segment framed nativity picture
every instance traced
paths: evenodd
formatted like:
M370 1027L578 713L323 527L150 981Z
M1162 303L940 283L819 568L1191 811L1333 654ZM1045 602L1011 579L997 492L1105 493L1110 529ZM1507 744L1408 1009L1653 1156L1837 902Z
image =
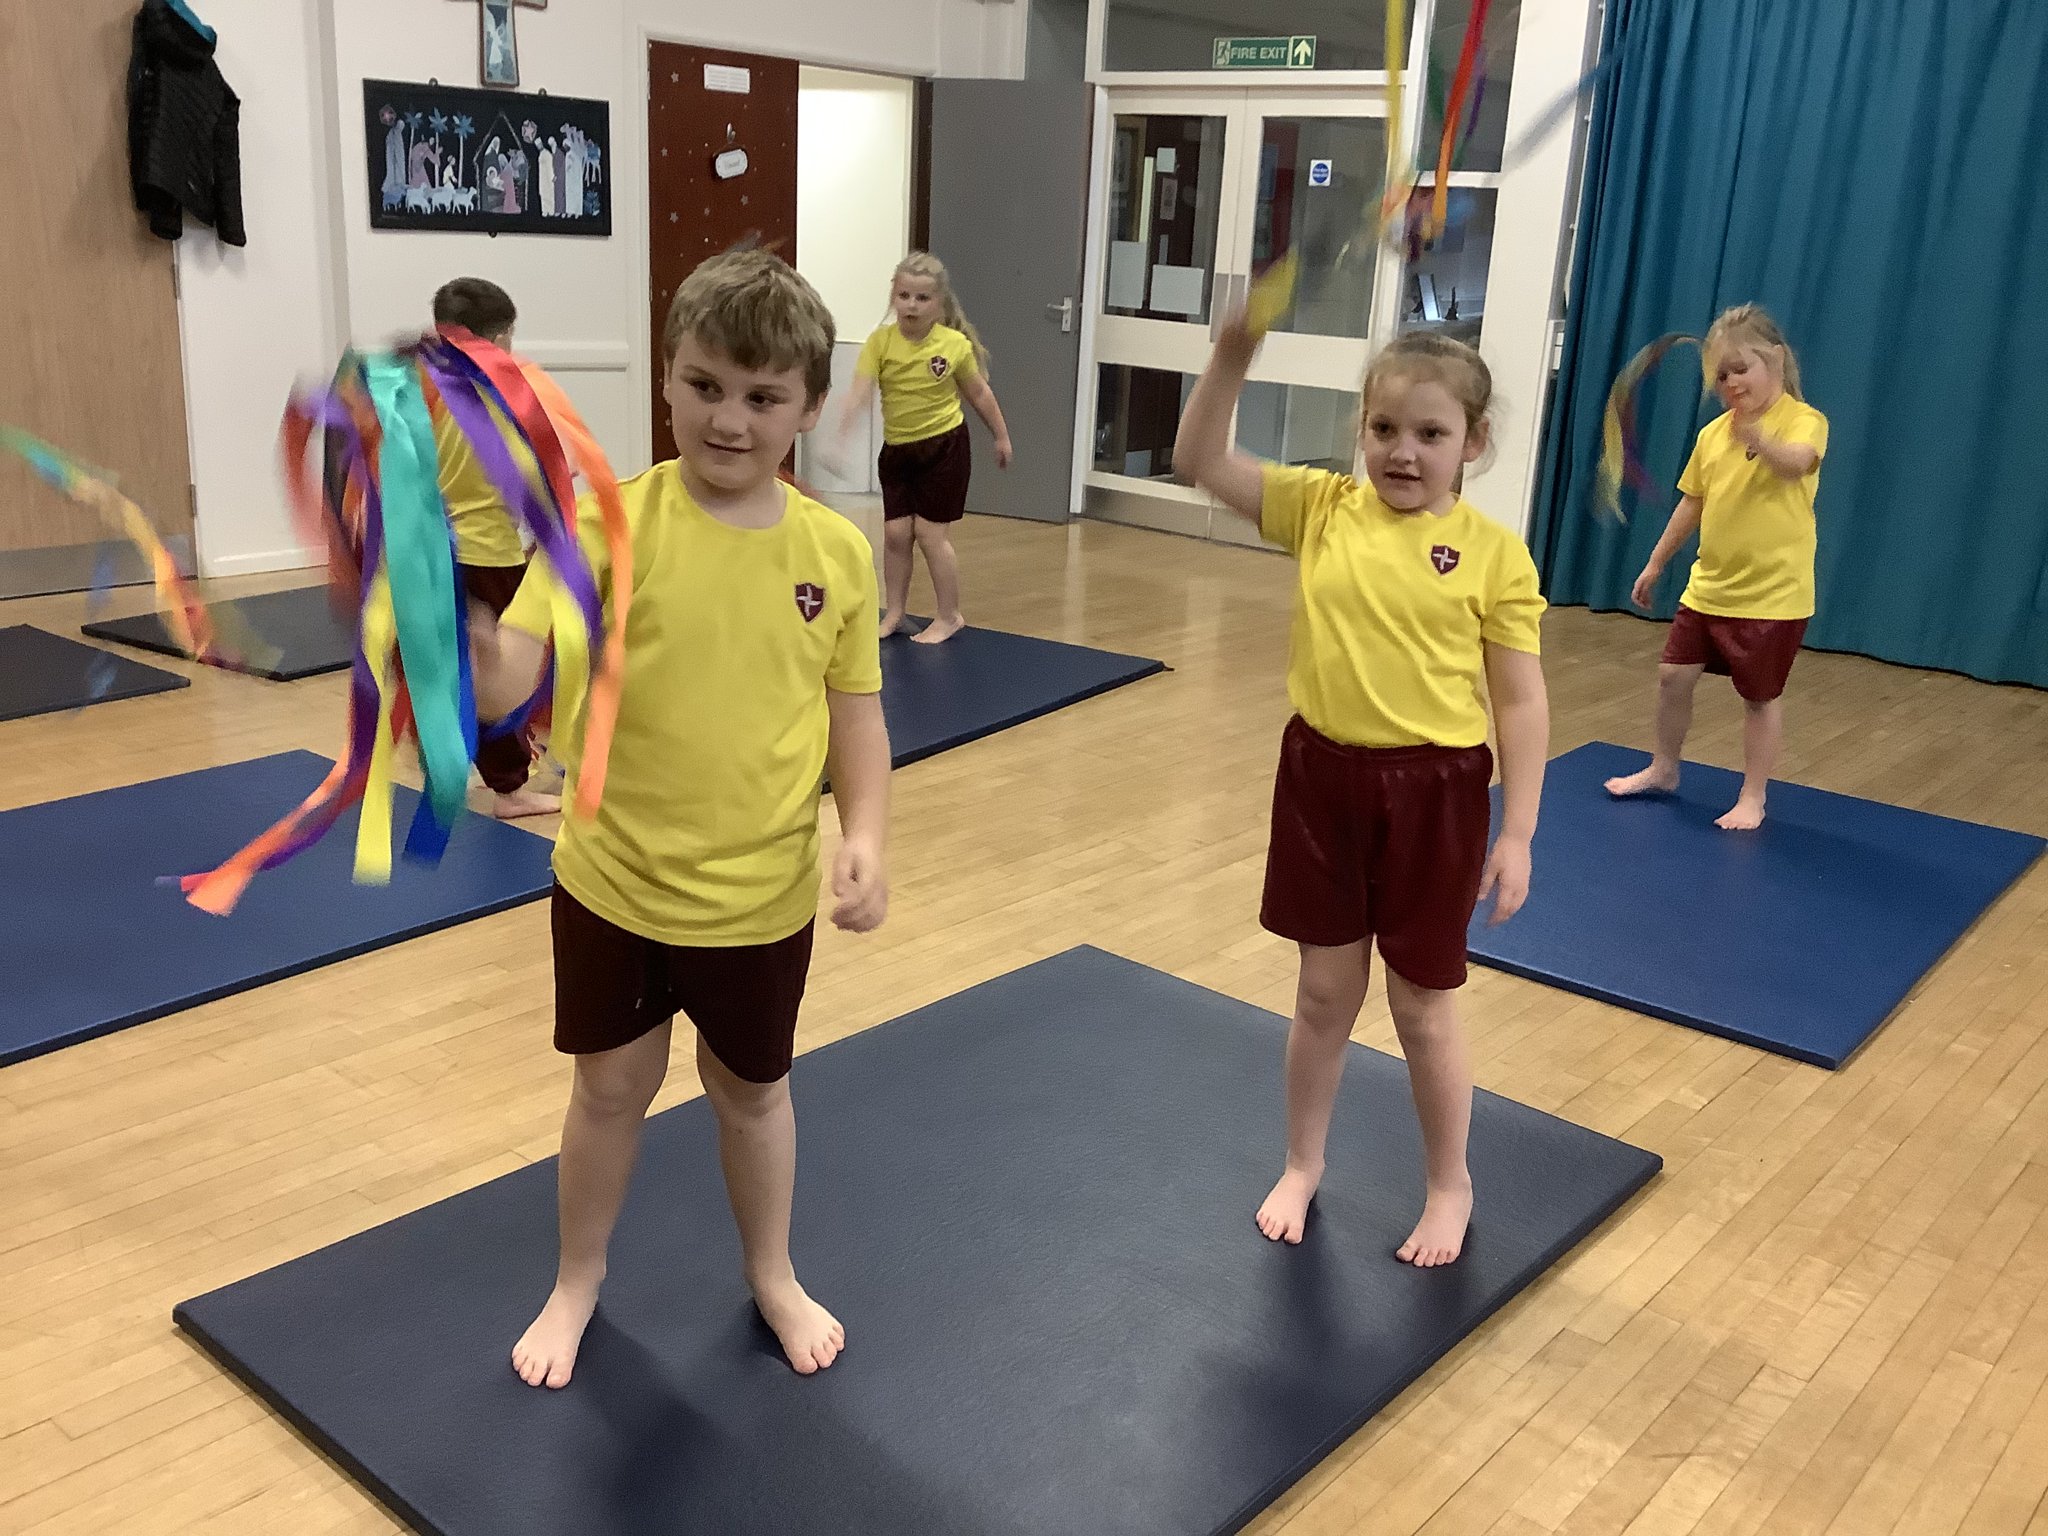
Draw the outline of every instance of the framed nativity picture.
M372 228L607 236L611 234L609 104L602 100L365 79L364 94L368 196Z

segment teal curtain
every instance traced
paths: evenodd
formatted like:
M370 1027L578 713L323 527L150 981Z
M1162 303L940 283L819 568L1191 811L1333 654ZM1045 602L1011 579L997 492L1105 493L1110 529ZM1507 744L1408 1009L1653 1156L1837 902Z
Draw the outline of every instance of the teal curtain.
M1757 300L1778 317L1802 363L1806 396L1831 419L1831 444L1819 492L1818 606L1809 645L2048 687L2048 0L1609 0L1602 44L1617 66L1594 111L1565 342L1537 492L1534 542L1552 602L1627 610L1629 590L1677 497L1630 497L1626 528L1595 516L1594 494L1605 392L1640 346L1669 330L1700 334L1723 306ZM1644 460L1660 484L1673 488L1694 434L1718 407L1703 399L1691 349L1671 358L1642 396ZM1668 618L1692 563L1687 552L1659 586L1657 613Z

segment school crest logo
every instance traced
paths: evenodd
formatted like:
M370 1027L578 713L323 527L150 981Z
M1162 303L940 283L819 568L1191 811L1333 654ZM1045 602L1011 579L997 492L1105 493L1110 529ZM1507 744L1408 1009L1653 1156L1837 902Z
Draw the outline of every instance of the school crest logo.
M803 619L807 624L815 620L825 605L825 588L813 583L803 582L795 585L794 594L796 606Z
M1449 575L1460 563L1461 555L1459 551L1447 545L1437 545L1432 547L1429 558L1439 576Z
M950 373L950 361L943 356L934 356L928 360L929 371L935 380L943 380Z

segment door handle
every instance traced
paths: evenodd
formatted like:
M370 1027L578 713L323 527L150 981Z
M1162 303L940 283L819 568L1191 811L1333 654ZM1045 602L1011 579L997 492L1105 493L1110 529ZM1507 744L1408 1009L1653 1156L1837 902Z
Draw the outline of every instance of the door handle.
M1044 306L1047 314L1057 314L1060 321L1060 327L1063 334L1071 333L1074 328L1076 302L1071 296L1056 303L1049 303Z

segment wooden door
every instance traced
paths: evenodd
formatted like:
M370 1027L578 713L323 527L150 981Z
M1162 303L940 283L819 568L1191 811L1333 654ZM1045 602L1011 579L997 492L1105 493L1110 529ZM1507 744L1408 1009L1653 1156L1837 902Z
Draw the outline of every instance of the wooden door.
M662 395L662 333L670 301L678 286L702 261L753 234L792 263L796 262L798 64L792 60L655 41L649 45L650 314L653 369L653 458L658 462L674 455L668 410ZM749 166L742 175L719 177L713 161L730 147L745 150Z
M0 5L0 140L13 148L0 158L0 348L0 420L40 435L75 457L110 471L175 547L190 552L193 521L172 245L152 236L132 204L128 175L126 84L136 0L67 0L62 4ZM65 501L10 456L0 457L0 597L89 583L96 551L108 535L96 516ZM212 239L203 227L187 238Z

